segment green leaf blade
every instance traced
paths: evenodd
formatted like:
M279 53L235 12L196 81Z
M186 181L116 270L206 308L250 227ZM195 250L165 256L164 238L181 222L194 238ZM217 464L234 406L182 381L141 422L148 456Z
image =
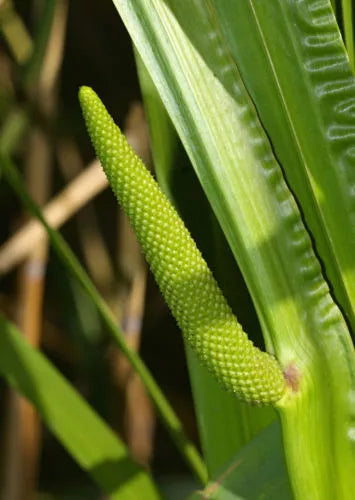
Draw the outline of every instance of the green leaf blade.
M215 474L213 479L203 491L195 493L189 500L207 499L212 500L239 500L254 499L273 500L278 499L289 500L293 498L287 474L282 447L281 436L279 424L275 422L262 432L243 448Z
M0 372L9 382L18 391L34 404L43 421L83 469L87 471L97 483L112 498L132 500L141 496L154 500L160 498L159 492L146 471L133 461L124 445L62 376L46 359L43 355L34 349L26 342L17 329L2 316L0 316Z
M352 140L355 123L353 109L355 101L355 82L334 17L327 2L317 3L310 0L303 2L268 2L211 0L215 10L216 18L233 58L237 60L244 80L253 99L292 189L300 203L307 223L314 237L316 248L323 262L336 297L344 310L354 333L355 329L355 272L353 258L355 251L355 195L352 187L355 183L354 172L355 161L352 151ZM244 23L237 23L242 18Z

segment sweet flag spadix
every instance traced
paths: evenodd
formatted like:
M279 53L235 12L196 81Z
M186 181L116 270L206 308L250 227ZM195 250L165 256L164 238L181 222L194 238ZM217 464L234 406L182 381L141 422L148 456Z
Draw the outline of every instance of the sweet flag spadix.
M218 285L185 225L146 167L130 146L121 132L94 91L88 87L80 87L79 97L88 131L96 152L119 203L126 213L134 230L160 289L187 341L205 366L211 371L226 390L234 392L240 400L257 404L273 404L281 398L286 388L285 378L277 361L273 356L256 348L248 338L232 312Z

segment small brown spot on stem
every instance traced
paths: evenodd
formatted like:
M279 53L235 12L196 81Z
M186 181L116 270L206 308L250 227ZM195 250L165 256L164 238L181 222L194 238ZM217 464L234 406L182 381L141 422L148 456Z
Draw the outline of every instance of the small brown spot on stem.
M299 384L301 376L301 375L295 363L296 362L291 362L284 372L284 375L286 380L288 384L291 388L293 392L297 392L299 388Z

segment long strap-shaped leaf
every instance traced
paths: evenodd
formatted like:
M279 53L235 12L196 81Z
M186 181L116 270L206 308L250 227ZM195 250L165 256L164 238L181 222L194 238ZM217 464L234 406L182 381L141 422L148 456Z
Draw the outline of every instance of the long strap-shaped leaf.
M236 0L206 0L214 12L216 26L222 31L231 54L237 60L245 83L252 96L291 186L301 204L304 215L315 239L316 248L322 258L336 297L346 313L355 336L355 268L354 264L355 246L355 161L354 148L355 126L355 81L342 40L328 1L308 0L300 1ZM349 25L351 12L343 12ZM350 44L350 27L347 36Z
M207 487L202 491L198 491L187 500L244 500L251 499L274 500L292 500L293 496L289 485L282 449L279 422L274 422L246 445L236 454L215 474Z
M234 63L225 49L225 45L203 1L182 2L170 0L114 0L118 9L175 125L241 268L257 309L269 351L275 350L295 389L294 395L282 401L281 413L287 460L294 489L299 498L347 498L354 488L354 477L351 471L355 464L350 431L354 412L350 395L354 389L354 354L349 332L339 310L332 300L296 204L288 188ZM216 76L223 73L223 82ZM302 461L298 454L302 448Z
M88 472L99 486L113 499L128 500L143 498L154 500L161 498L150 476L130 457L125 446L101 419L44 356L29 345L16 327L0 315L0 374L6 378L12 386L33 403L44 422L82 468Z
M244 401L260 404L276 403L284 394L286 387L285 380L276 360L268 354L255 347L241 328L183 222L148 170L132 149L94 91L88 87L81 87L79 94L80 101L88 130L97 154L117 198L127 214L163 294L187 341L193 348L202 361L226 389L234 393Z

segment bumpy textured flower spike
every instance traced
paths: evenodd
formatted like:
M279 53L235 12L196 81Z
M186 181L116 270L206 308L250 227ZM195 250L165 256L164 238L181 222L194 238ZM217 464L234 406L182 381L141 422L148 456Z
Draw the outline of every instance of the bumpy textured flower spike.
M277 361L270 355L257 349L244 332L232 312L207 265L179 216L140 159L136 155L94 91L87 87L81 87L79 97L88 130L95 149L117 199L127 214L152 270L158 284L186 340L192 347L200 359L226 389L235 393L241 400L258 404L273 404L281 398L285 390L285 380Z

